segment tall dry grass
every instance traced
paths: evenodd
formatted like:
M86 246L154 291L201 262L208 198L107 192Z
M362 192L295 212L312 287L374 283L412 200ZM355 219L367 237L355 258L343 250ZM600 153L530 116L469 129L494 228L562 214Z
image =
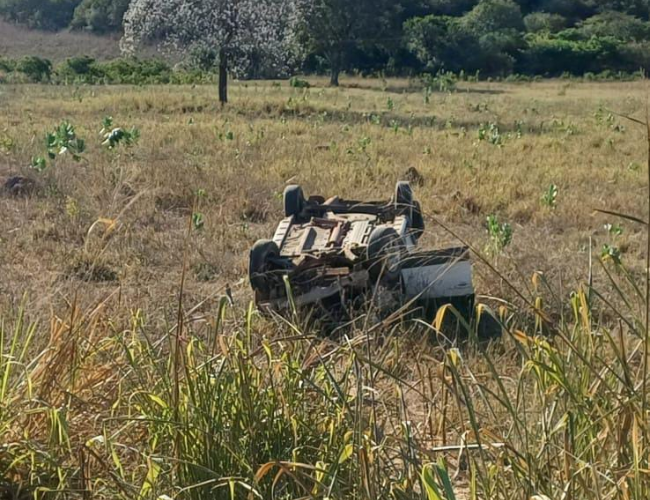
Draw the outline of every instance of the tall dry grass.
M504 338L486 345L436 343L437 334L449 334L441 324L409 330L402 323L385 329L350 330L345 337L333 341L282 321L269 325L252 310L234 311L224 297L214 316L204 318L201 326L153 331L142 312L135 312L130 327L118 330L103 314L101 305L87 312L73 309L68 318L52 321L49 344L37 354L28 356L30 342L45 329L25 324L22 316L3 324L2 392L0 419L3 445L0 458L7 491L25 495L100 498L265 498L619 498L642 499L648 496L647 396L644 392L644 311L624 308L615 310L618 322L600 323L597 316L608 307L595 290L583 288L571 296L571 315L551 321L539 301L533 318L524 311L500 310Z

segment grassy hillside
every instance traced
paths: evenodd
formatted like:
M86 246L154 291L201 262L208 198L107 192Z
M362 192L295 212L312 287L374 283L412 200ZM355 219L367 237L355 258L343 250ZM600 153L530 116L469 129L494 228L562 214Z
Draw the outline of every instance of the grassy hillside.
M0 20L0 56L12 58L17 58L28 55L36 55L58 62L70 57L85 55L101 60L111 59L120 56L119 39L114 36L100 36L82 33L63 31L54 33L45 31L32 30L14 25Z
M15 495L35 487L94 498L239 498L398 499L647 498L650 493L648 407L648 331L645 316L645 229L634 222L595 212L601 208L648 218L645 130L615 113L643 118L648 83L583 83L556 80L527 84L461 84L455 92L427 94L402 80L358 80L334 90L313 79L311 89L294 89L284 82L234 83L231 104L221 110L212 86L79 87L34 85L0 87L0 181L19 173L33 180L36 188L27 196L0 195L0 350L0 444L0 486ZM390 196L395 182L414 166L423 181L415 188L429 226L420 244L433 248L463 240L473 246L478 297L502 322L504 336L487 345L463 344L441 321L419 326L363 314L340 336L325 339L296 316L290 321L262 317L248 307L252 297L246 277L248 249L257 238L269 238L281 216L281 192L289 181L303 184L306 193L376 199ZM79 162L68 153L58 156L40 173L28 167L35 156L46 155L45 138L65 117L87 143ZM136 145L109 150L101 144L102 119L110 114L114 126L139 128L141 136ZM488 216L511 226L512 242L506 246L499 230L487 233Z

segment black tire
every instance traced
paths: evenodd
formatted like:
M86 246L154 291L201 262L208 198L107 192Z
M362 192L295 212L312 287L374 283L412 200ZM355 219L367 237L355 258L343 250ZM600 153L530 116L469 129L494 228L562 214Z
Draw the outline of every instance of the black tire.
M476 327L479 340L488 340L500 337L502 334L502 327L499 321L487 311L483 311L477 319L478 323Z
M402 239L393 228L384 226L374 229L369 238L367 250L367 257L369 264L369 271L371 279L375 280L383 277L391 281L399 277L399 268L390 267L386 265L386 259L396 252L400 253L404 246Z
M250 252L249 259L249 277L251 285L255 292L263 298L268 298L271 291L272 282L269 278L268 273L273 270L272 260L278 258L280 254L279 249L275 242L268 240L260 240L255 243Z
M301 187L297 185L290 185L285 188L284 195L284 209L286 217L297 216L302 212L305 205L305 198Z
M419 239L423 233L425 229L425 225L423 215L421 209L420 202L415 201L412 213L411 224L412 232L416 239Z
M399 181L396 185L395 196L395 200L396 204L401 205L406 205L410 206L413 205L414 197L412 189L408 181Z

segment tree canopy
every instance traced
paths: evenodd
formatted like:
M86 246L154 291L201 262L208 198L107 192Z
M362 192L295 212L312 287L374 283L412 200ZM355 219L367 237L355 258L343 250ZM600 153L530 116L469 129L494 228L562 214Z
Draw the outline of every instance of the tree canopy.
M181 51L216 51L220 73L220 102L227 102L227 73L243 76L250 67L252 62L269 66L279 71L292 62L291 53L294 47L296 10L296 3L291 0L133 0L124 18L124 36L121 43L126 51L133 51L144 42L164 44Z
M75 29L101 33L123 33L126 48L142 43L166 43L186 52L199 68L208 69L218 64L220 53L228 58L229 72L246 77L271 77L298 71L330 73L332 84L337 84L340 72L375 73L407 75L425 72L452 71L478 72L484 76L518 73L536 75L581 74L586 72L650 70L650 0L353 0L131 0L0 0L0 15L9 21L44 30ZM237 14L237 29L233 32L220 16L225 6L247 5L247 15ZM281 10L292 4L291 16Z

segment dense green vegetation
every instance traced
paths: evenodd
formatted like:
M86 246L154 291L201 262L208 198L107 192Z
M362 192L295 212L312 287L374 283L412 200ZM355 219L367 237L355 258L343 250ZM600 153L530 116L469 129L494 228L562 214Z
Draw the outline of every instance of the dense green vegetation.
M604 70L630 72L650 69L650 0L402 0L382 3L375 0L360 0L353 5L337 0L318 0L320 6L306 20L304 43L307 57L301 70L309 72L331 72L333 84L341 71L398 75L445 71L478 73L483 76L501 76L514 73L520 74L552 76L567 72L573 74L598 73ZM99 33L119 32L130 0L0 0L0 15L9 20L32 28L55 30L71 28Z
M163 60L157 59L140 59L127 57L103 61L99 61L87 56L69 58L58 64L53 64L50 60L34 56L28 56L18 59L0 58L0 84L41 83L50 83L60 85L77 85L81 84L100 85L125 84L135 85L166 84L206 84L215 83L218 79L218 71L214 68L201 67L198 61L191 60L185 65L172 66ZM421 87L427 92L453 90L458 82L474 82L480 79L480 74L462 72L457 73L441 71L434 75L425 75L411 82L416 87ZM565 72L561 77L589 81L631 81L644 78L645 74L640 71L635 72L611 71L607 70L598 73L588 72L580 76L575 76ZM542 77L512 74L507 76L492 78L492 80L514 82L538 80ZM294 88L309 88L309 82L293 76L287 84Z
M131 0L0 0L0 13L5 19L22 24L32 28L48 30L58 30L67 28L86 29L98 33L102 33L121 30L122 18Z
M122 58L101 62L86 56L69 58L65 61L55 66L49 60L33 56L29 56L16 60L0 58L0 83L35 83L78 84L186 84L208 83L215 80L215 73L204 69L193 64L183 67L172 68L165 60L149 59Z
M640 68L647 69L650 61L648 57L650 26L647 21L647 4L644 10L637 6L617 11L603 10L603 6L584 10L591 16L585 19L560 8L550 12L537 11L528 13L511 0L484 0L463 16L430 15L409 20L404 27L408 46L428 70L477 71L491 75L508 73L556 75L566 72L581 74L607 69L617 71L634 71ZM643 19L627 12L643 14Z

